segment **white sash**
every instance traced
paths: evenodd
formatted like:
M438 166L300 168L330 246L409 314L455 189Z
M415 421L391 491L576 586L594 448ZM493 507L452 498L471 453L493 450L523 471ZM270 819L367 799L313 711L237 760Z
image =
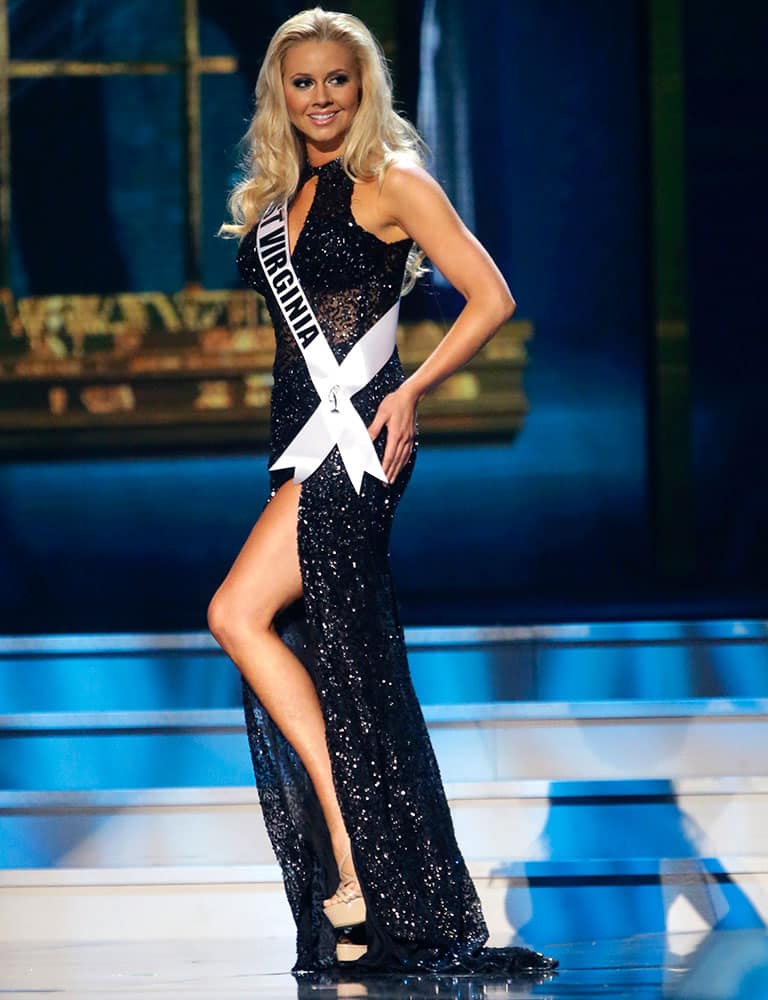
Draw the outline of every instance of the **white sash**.
M352 404L350 397L365 386L389 359L395 348L400 299L358 340L340 364L325 337L295 273L289 253L287 214L287 202L271 204L262 217L257 228L257 247L261 265L286 322L299 346L321 401L307 421L269 470L294 468L294 481L301 482L319 466L334 446L338 445L343 462L355 489L359 494L365 470L386 483L387 479L363 419Z

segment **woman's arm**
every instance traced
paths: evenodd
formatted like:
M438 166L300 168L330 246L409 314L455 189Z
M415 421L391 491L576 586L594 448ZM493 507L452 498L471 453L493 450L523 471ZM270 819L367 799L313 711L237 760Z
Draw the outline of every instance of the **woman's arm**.
M444 338L411 376L394 392L384 398L368 431L373 439L387 425L387 440L382 466L390 482L394 480L410 455L415 431L415 407L424 396L470 360L491 338L502 324L514 312L515 302L503 277L488 253L464 225L440 186L424 169L408 165L399 165L388 168L380 196L380 208L409 236L416 242L447 279L466 298L466 304Z

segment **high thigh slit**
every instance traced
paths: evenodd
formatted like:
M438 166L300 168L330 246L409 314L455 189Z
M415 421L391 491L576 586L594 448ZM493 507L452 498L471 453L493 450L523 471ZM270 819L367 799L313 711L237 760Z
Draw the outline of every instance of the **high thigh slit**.
M407 671L402 629L397 612L387 553L388 533L371 532L371 493L377 493L385 511L400 498L414 466L415 451L393 486L371 482L372 489L358 497L348 480L337 448L302 485L297 504L297 539L303 596L275 616L275 630L311 675L321 706L334 785L352 849L352 859L367 909L366 933L369 962L375 955L377 903L372 897L370 876L381 870L382 860L366 848L379 818L366 807L365 791L381 788L389 771L405 770L399 755L386 747L414 709L424 723ZM322 969L334 964L338 933L323 914L322 902L337 889L338 872L321 806L303 763L243 676L242 685L248 736L265 824L283 872L286 892L297 927L297 959L293 971ZM398 853L393 850L380 878L397 887L402 876L390 869ZM272 473L270 502L291 472ZM373 629L355 600L368 601L368 609L380 626ZM393 698L389 691L400 689L407 684L407 697ZM339 502L328 505L328 490ZM343 618L347 621L336 628L327 627ZM380 725L387 715L390 723L386 730ZM367 760L372 746L377 760ZM376 748L376 733L383 746Z
M536 954L522 948L484 948L488 933L476 891L459 848L438 765L411 677L388 553L393 515L414 470L418 448L418 434L410 458L390 485L366 473L359 494L352 484L337 445L303 481L297 507L297 542L303 595L274 618L276 631L309 672L318 693L335 791L352 847L352 859L366 905L366 954L347 965L358 971L519 972ZM285 890L297 928L295 974L322 972L336 966L337 931L324 915L322 903L338 886L338 872L321 806L304 766L243 677L243 697L250 750L266 828L283 874ZM352 183L338 159L308 172L319 176L315 197L295 246L292 264L339 364L359 338L393 306L400 294L410 241L387 244L354 223L350 207ZM251 230L241 243L237 259L244 279L264 295L276 332L269 463L271 467L312 414L319 400L305 363L265 277ZM405 377L396 347L390 358L351 401L368 427L383 397L401 385ZM270 471L270 498L294 473L290 468ZM373 441L379 460L384 456L386 428Z

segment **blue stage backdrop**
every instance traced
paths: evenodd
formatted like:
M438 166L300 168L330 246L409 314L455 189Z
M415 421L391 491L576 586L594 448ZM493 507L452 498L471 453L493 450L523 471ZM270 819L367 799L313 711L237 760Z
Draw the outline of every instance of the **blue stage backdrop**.
M464 16L467 128L465 151L474 182L475 230L502 267L518 303L517 315L535 325L525 386L532 410L515 444L424 445L396 522L391 548L406 623L469 622L665 614L654 598L664 590L696 613L695 600L706 601L708 615L735 594L752 599L760 588L754 544L766 559L765 473L758 484L754 474L765 352L751 296L759 213L746 210L763 193L758 168L750 166L748 144L757 134L756 95L767 74L758 39L765 21L756 4L741 25L716 3L689 4L685 21L687 97L691 336L695 351L696 541L708 574L679 581L674 591L656 575L652 558L647 433L653 321L649 227L648 61L641 0L617 4L493 0L481 20ZM242 544L268 493L265 454L205 454L9 462L0 467L0 632L203 628L207 602ZM179 287L177 176L144 112L162 100L148 90L142 109L122 101L117 82L103 91L103 105L48 136L71 154L54 188L32 167L40 133L35 114L13 125L29 149L31 179L18 178L18 196L42 198L38 227L15 236L17 294L54 292L52 258L66 256L73 289ZM204 83L204 281L211 288L237 285L233 243L214 239L234 167L233 143L245 126L256 55L284 12L277 3L267 19L230 4L204 14L203 48L236 53L244 75ZM404 304L404 318L439 304L446 317L459 304L450 294L421 291ZM104 249L101 272L78 271L78 246L96 232ZM743 63L719 49L714 66L706 39L727 31L748 58ZM70 196L83 172L89 177L91 213L83 219ZM115 176L139 198L128 211L112 202ZM400 40L404 81L415 79L412 36ZM104 159L90 138L110 132L122 156ZM743 167L732 183L723 184L729 155ZM144 162L141 183L125 172ZM724 97L736 78L740 101ZM738 505L727 504L731 482L737 487ZM724 584L712 569L727 567Z
M768 339L763 298L768 210L768 133L764 125L765 96L768 91L768 5L742 0L730 6L708 0L685 4L688 192L689 315L692 334L692 419L698 577L718 592L758 594L763 615L768 609L768 467L764 459L768 404L764 375L768 369Z

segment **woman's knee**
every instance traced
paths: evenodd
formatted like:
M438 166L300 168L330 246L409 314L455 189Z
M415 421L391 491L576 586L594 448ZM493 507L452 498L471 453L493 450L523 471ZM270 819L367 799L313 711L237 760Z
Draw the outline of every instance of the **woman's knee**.
M229 592L229 588L222 586L216 592L209 602L207 613L207 623L210 632L220 645L226 647L236 643L241 637L251 639L257 637L260 632L270 631L273 626L273 615L265 609L260 609L251 602L246 603L235 594Z
M207 610L207 624L210 632L220 645L223 645L227 634L230 620L229 603L221 588L219 588L209 602Z
M301 596L303 588L297 552L295 503L298 495L296 485L289 482L283 485L261 514L225 578L209 602L207 617L209 630L222 646L230 646L241 638L248 640L272 629L275 616L286 606Z
M221 596L220 590L217 590L209 602L207 610L207 623L209 631L217 641L221 643L226 626L227 619L226 602Z

